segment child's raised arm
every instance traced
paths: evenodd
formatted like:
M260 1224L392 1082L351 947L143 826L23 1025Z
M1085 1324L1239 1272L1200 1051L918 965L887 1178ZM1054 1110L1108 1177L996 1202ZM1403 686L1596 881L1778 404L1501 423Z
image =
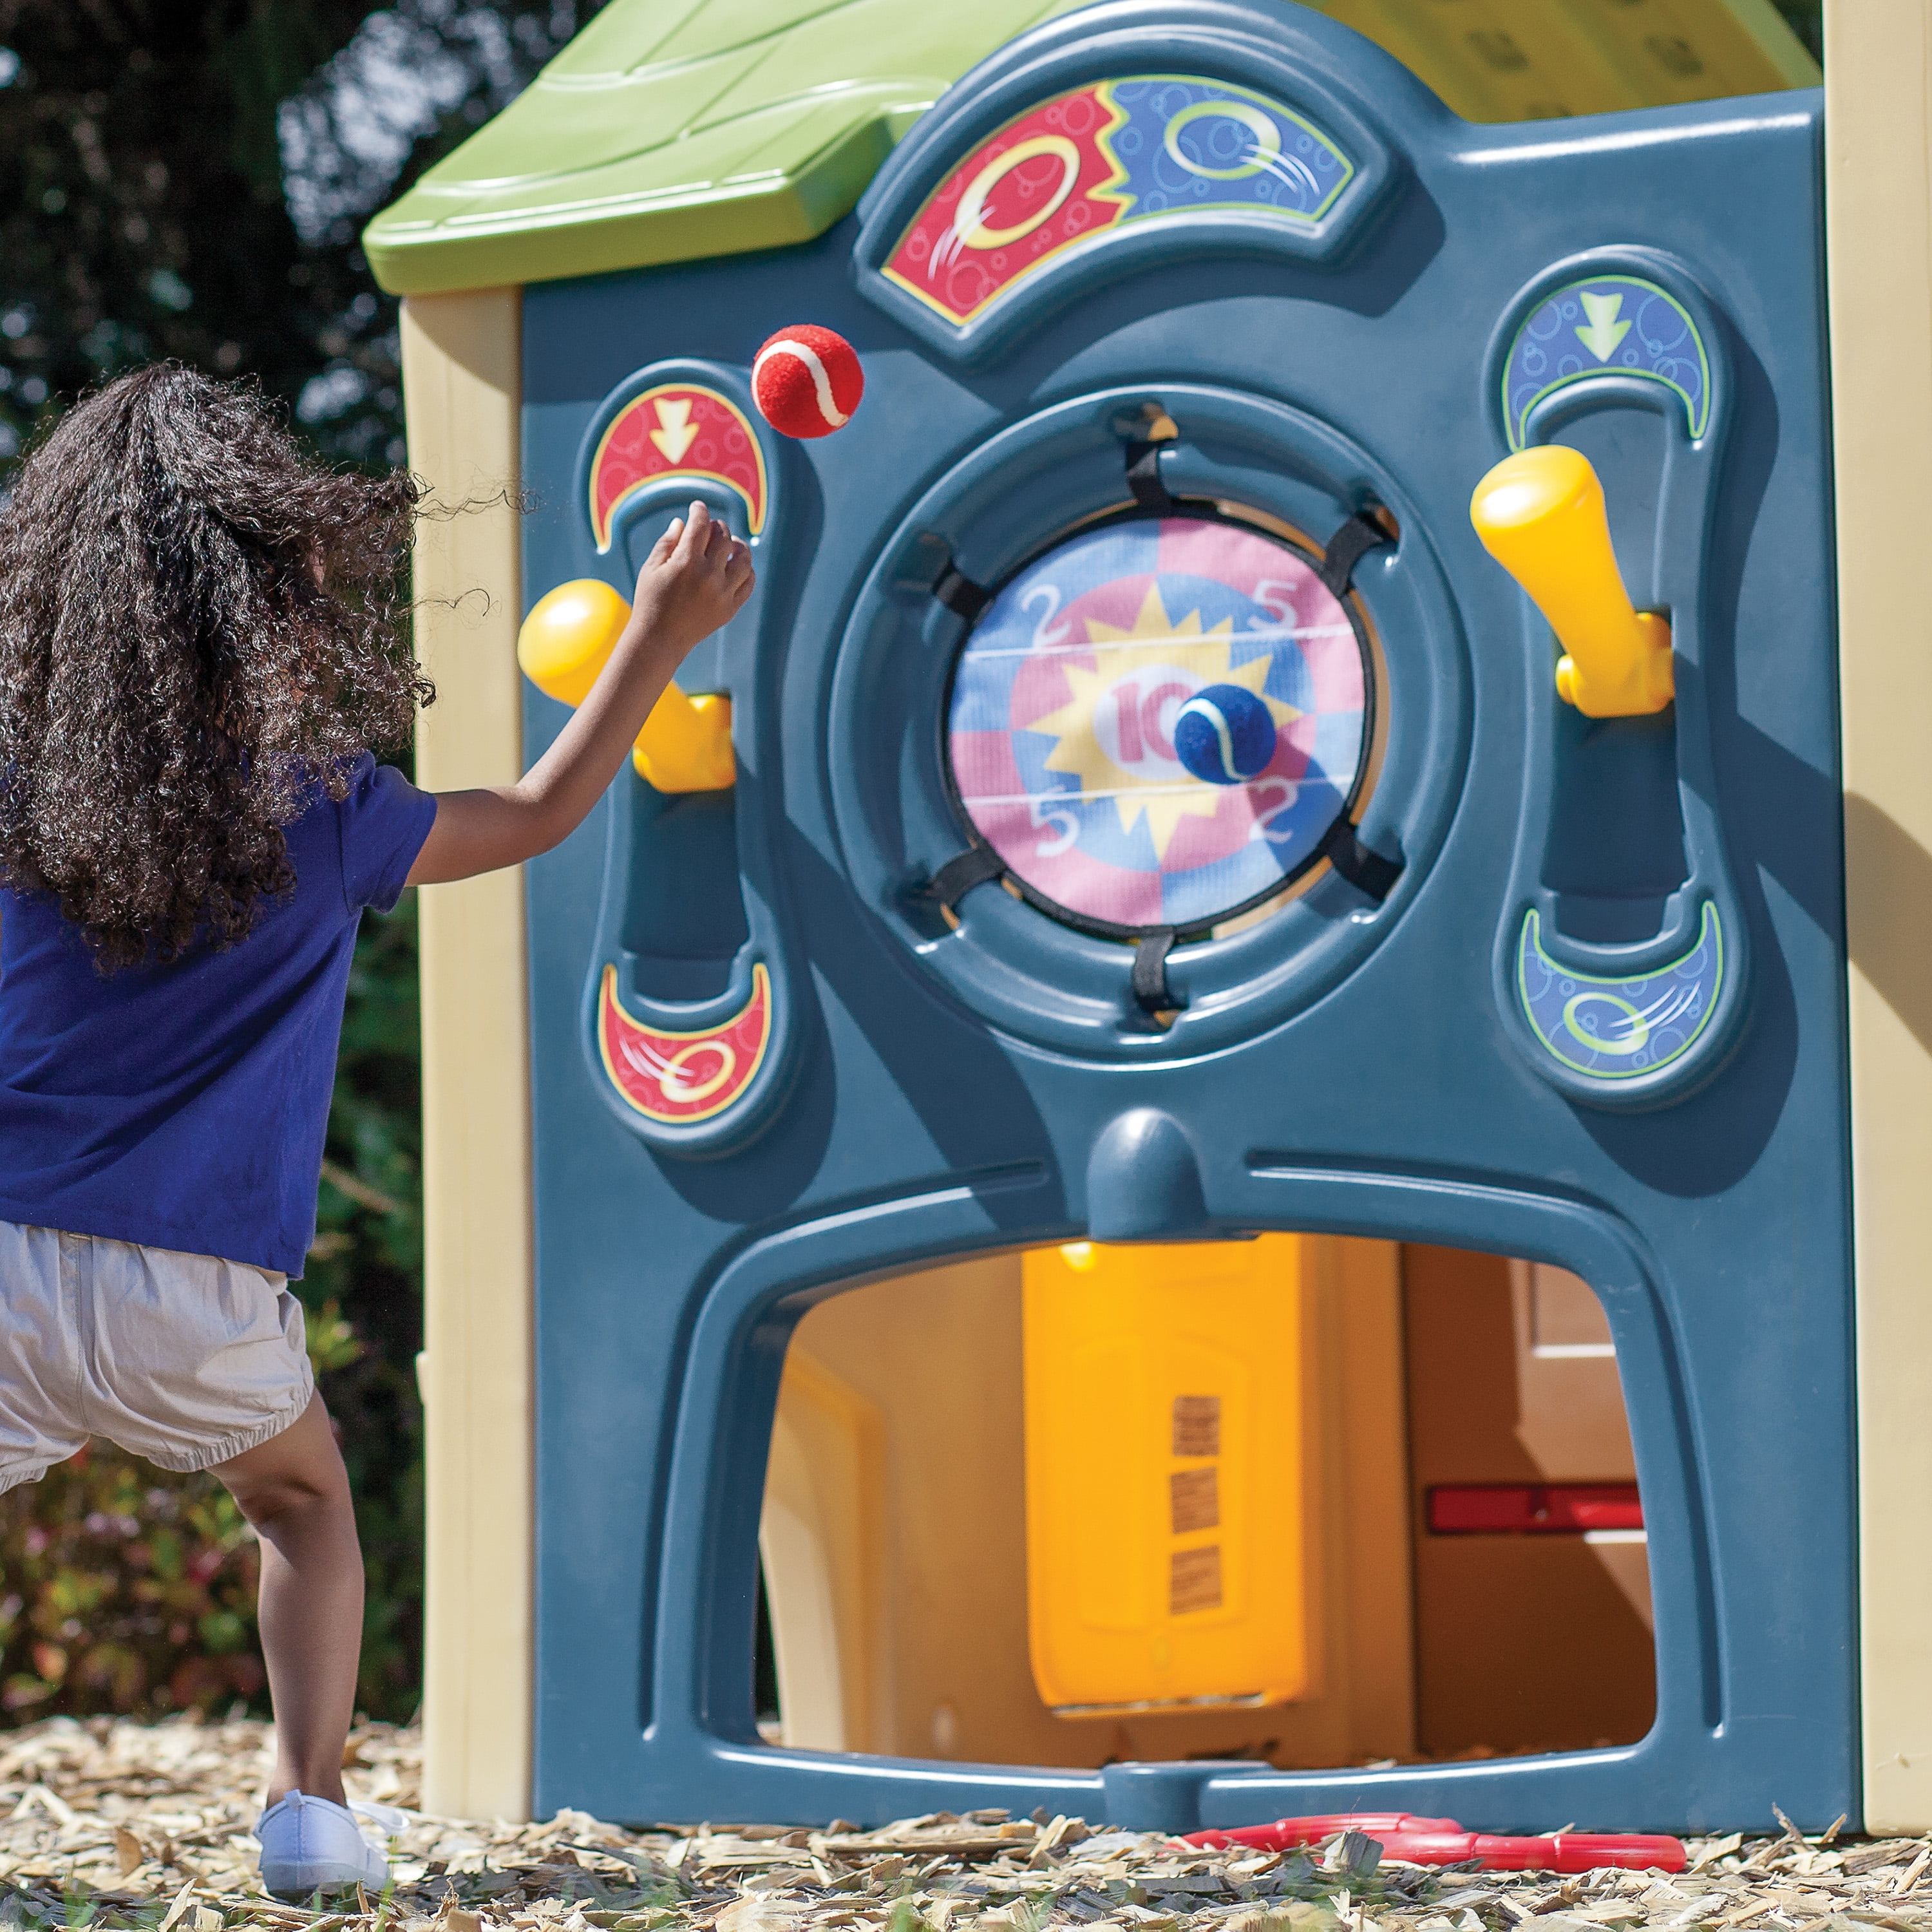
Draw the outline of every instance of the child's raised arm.
M515 864L555 847L582 821L616 773L676 667L695 645L736 614L753 587L754 574L747 547L694 501L687 518L674 520L657 543L640 574L631 618L600 676L548 752L521 780L512 785L437 794L436 818L407 877L410 885L450 882Z

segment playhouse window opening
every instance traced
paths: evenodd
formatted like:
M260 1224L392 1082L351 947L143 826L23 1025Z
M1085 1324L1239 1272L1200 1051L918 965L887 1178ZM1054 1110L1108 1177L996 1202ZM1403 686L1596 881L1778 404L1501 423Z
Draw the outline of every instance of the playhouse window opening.
M1112 1246L1080 1242L964 1260L840 1292L811 1310L794 1331L775 1418L760 1535L756 1714L766 1741L802 1749L1086 1768L1118 1760L1246 1756L1294 1768L1510 1755L1635 1742L1655 1712L1647 1544L1613 1342L1598 1297L1573 1274L1504 1256L1279 1232L1238 1242Z
M1402 1251L1406 1420L1414 1574L1417 1751L1430 1758L1501 1755L1635 1742L1655 1716L1654 1655L1647 1535L1614 1342L1601 1300L1581 1277L1554 1265L1484 1253L1412 1244Z

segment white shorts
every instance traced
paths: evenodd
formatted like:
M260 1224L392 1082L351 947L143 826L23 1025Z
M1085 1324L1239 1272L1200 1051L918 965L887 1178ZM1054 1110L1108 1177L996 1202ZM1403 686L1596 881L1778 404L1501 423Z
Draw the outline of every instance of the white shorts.
M0 1491L34 1480L99 1436L172 1472L197 1471L228 1460L277 1436L301 1417L314 1392L300 1304L280 1274L224 1259L0 1221Z

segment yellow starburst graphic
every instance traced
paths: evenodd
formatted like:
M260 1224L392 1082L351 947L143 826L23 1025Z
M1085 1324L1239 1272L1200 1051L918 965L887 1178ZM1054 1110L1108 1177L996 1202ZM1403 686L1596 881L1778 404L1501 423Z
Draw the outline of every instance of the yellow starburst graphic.
M1103 702L1112 696L1114 741L1121 742L1120 707L1160 688L1154 680L1172 679L1190 692L1213 683L1236 683L1263 698L1280 729L1302 715L1296 707L1269 697L1263 688L1270 659L1263 654L1237 668L1232 662L1232 623L1225 618L1204 632L1198 608L1177 622L1166 612L1157 584L1150 584L1132 628L1124 630L1096 619L1086 620L1088 643L1096 646L1091 670L1068 662L1064 671L1072 694L1069 703L1032 722L1030 730L1058 736L1059 741L1045 762L1048 770L1079 776L1084 794L1112 796L1124 832L1131 832L1141 815L1147 819L1157 859L1164 859L1168 845L1183 819L1214 816L1225 789L1195 778L1173 757L1142 738L1144 749L1137 758L1117 758L1102 742L1100 721ZM1127 728L1142 730L1136 718Z

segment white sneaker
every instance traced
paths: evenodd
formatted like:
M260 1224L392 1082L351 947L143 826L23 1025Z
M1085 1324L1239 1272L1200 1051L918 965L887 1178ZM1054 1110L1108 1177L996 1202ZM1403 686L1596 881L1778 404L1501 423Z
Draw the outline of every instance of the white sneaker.
M350 1809L341 1804L292 1790L261 1815L254 1832L260 1845L260 1867L264 1886L272 1894L304 1898L315 1892L360 1883L369 1892L381 1891L390 1876L386 1852L364 1836Z

